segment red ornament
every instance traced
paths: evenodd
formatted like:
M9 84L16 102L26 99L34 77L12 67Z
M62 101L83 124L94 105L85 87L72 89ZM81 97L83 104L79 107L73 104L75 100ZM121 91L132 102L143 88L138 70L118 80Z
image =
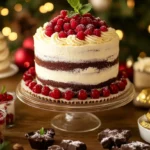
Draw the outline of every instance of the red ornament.
M33 37L30 37L26 38L23 42L23 47L26 49L34 50L34 42Z
M16 65L20 68L20 69L25 70L32 66L34 66L34 52L28 49L22 48L23 47L19 48L18 48L15 53L14 57Z

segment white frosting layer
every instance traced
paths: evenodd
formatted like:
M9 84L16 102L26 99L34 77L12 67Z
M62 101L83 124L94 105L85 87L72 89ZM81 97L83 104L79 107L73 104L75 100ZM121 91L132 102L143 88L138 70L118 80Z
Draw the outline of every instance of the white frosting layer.
M44 28L40 27L37 31L34 37L35 55L42 60L47 61L56 61L71 62L75 62L96 61L104 60L108 61L112 61L118 57L119 53L119 39L114 29L110 28L109 27L107 32L102 32L101 38L93 35L91 36L86 36L85 42L84 40L80 40L73 35L71 35L66 38L59 38L57 32L55 33L50 37L46 36L44 32Z
M97 70L97 68L94 68L90 67L86 69L74 69L73 72L65 71L53 70L47 69L36 64L35 63L36 71L37 75L42 79L46 80L50 80L58 82L68 83L72 83L88 85L95 85L106 81L112 78L117 77L118 71L118 64L115 65L109 68L106 68L102 70Z
M134 66L134 70L143 72L147 72L150 73L150 57L146 57L144 58L138 58L138 60L139 61L135 62Z

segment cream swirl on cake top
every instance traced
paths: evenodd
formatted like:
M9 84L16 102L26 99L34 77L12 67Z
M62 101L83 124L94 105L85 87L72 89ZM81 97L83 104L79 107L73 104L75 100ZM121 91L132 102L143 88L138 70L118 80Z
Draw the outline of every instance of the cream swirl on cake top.
M61 45L68 46L66 45L76 46L92 44L98 44L108 42L112 40L113 39L118 39L119 41L119 38L115 31L115 29L114 29L110 27L109 27L107 32L101 32L101 36L100 37L93 35L87 35L85 38L85 40L81 40L76 37L76 35L69 35L68 37L64 38L59 38L58 33L58 32L53 33L51 37L49 37L46 35L45 34L45 27L46 27L48 23L45 23L43 27L42 29L42 27L38 28L36 34L34 36L35 39L38 40L43 41L47 43L47 42L53 44Z

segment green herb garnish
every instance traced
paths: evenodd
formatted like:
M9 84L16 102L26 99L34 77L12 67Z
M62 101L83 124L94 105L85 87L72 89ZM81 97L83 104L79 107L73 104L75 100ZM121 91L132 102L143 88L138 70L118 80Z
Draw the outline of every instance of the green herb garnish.
M70 11L68 12L68 16L71 17L77 14L81 14L82 15L88 12L92 9L92 5L90 3L82 5L80 1L81 0L67 0L68 2L74 10L75 11Z
M4 143L0 144L0 150L11 150L11 147L9 142L2 142Z
M3 94L6 92L6 87L4 86L2 86L0 93Z
M43 127L42 127L39 132L41 134L39 135L44 135L45 133L45 131Z

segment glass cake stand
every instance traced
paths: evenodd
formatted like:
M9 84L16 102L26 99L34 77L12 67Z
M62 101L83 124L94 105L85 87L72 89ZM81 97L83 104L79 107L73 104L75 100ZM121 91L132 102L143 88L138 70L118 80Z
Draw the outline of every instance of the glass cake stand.
M97 129L101 126L101 122L99 118L90 112L104 111L114 109L123 106L127 104L133 100L135 94L135 90L133 85L131 82L129 87L124 93L113 100L112 100L105 102L96 103L84 104L66 104L50 102L36 97L32 95L27 92L22 88L21 87L21 83L19 83L16 90L16 94L19 100L28 105L32 107L49 111L61 112L60 114L56 116L51 120L51 124L53 127L62 131L71 132L87 132L92 131Z

